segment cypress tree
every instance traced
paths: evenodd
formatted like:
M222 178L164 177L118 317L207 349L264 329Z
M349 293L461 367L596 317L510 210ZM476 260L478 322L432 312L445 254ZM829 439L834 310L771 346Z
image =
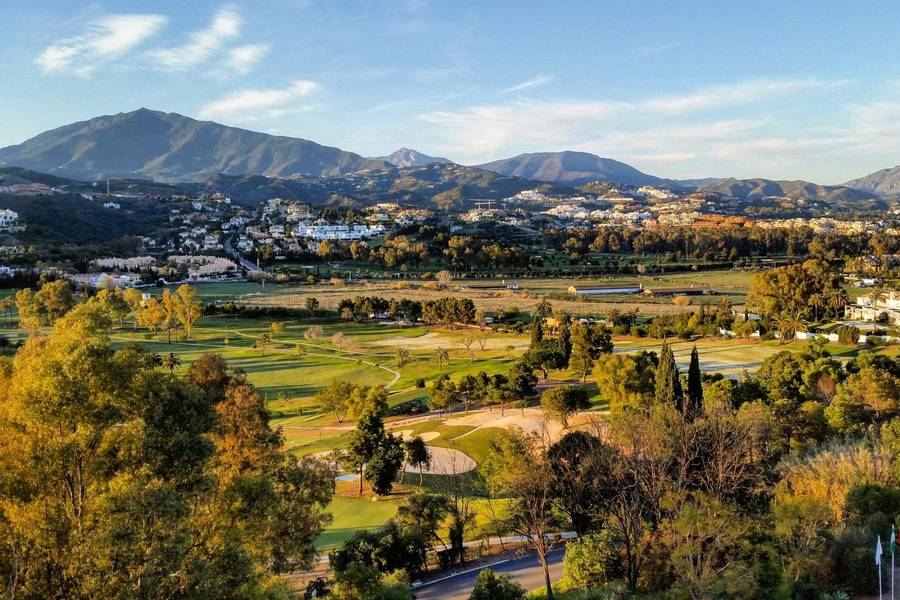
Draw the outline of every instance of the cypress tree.
M665 340L660 352L659 364L656 371L655 382L655 399L656 403L672 403L678 410L682 410L683 400L683 394L677 365L675 361L674 354L671 348Z
M542 341L543 337L543 318L538 314L534 312L531 334L531 345L535 346Z
M703 392L701 378L701 374L699 362L699 354L695 345L692 350L688 376L687 400L685 404L685 416L690 420L699 417L702 413Z
M558 350L563 357L563 362L567 367L572 353L572 348L570 324L571 319L568 315L560 316L561 321L558 340Z

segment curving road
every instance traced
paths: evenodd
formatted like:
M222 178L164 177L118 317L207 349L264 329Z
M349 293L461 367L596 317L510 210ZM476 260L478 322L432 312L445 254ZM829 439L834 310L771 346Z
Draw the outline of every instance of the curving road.
M481 567L469 571L464 571L456 575L451 575L413 589L416 600L464 600L468 599ZM537 558L533 553L524 557L512 559L489 567L497 573L507 574L527 590L543 589L544 585L543 571ZM549 554L551 581L559 581L562 577L562 562L565 552L565 548L554 548Z

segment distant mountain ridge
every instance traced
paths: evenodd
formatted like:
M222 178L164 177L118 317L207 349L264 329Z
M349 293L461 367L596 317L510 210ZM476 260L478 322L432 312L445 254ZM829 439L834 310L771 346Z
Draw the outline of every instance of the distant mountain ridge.
M168 181L199 180L215 174L253 174L277 177L307 176L328 177L369 169L390 169L391 164L303 139L270 135L193 119L174 113L166 113L142 108L131 112L98 117L47 131L20 144L0 149L0 162L62 176L96 180L109 177L140 177Z
M844 186L826 186L800 180L790 181L782 180L778 181L759 178L749 179L738 179L728 178L699 188L703 191L716 193L728 197L733 197L748 201L758 200L770 197L789 197L795 199L803 199L830 204L841 204L872 200L878 198L873 193Z
M437 157L428 155L415 150L403 147L389 155L380 157L374 157L373 160L381 160L389 163L397 167L425 166L431 164L451 164L454 162L444 157Z
M883 169L862 177L850 180L842 184L847 187L884 196L893 196L900 195L900 166L896 166L892 168Z
M558 152L525 153L508 159L499 160L477 165L479 168L509 176L513 176L551 183L574 186L597 181L635 186L648 185L670 185L671 181L646 174L627 164L608 158L604 158L585 152L564 151Z

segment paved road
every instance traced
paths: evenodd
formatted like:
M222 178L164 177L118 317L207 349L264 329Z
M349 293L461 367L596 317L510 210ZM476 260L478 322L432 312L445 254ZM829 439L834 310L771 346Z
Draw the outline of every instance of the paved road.
M262 270L252 262L246 259L235 249L231 245L231 238L226 236L224 243L224 251L238 261L243 268L249 272L255 272Z
M417 600L466 600L471 592L479 571L477 570L440 580L435 583L414 589L414 593ZM529 591L544 587L543 572L536 555L531 554L523 558L515 559L489 568L496 572L509 575ZM565 552L565 548L556 548L549 554L551 581L559 581L562 577L562 560Z

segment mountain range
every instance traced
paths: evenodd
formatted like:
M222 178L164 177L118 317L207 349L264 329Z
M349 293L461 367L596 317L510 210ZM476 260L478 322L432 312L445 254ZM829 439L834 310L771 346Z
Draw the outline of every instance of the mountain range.
M144 108L130 112L102 116L49 130L20 144L0 149L0 165L15 166L73 179L140 178L163 182L201 182L222 175L238 180L260 176L285 180L304 180L303 189L313 189L316 178L339 178L361 173L372 174L360 189L377 188L380 196L396 191L399 198L443 194L452 203L475 197L495 197L501 190L526 189L542 183L572 188L594 182L630 185L659 185L686 191L701 190L746 200L786 196L834 205L868 200L881 196L900 195L900 167L884 170L839 186L823 186L803 181L776 181L761 179L723 179L671 180L650 175L620 161L575 151L530 153L473 166L458 165L446 158L432 156L404 147L387 156L371 158L301 138L276 136ZM343 192L345 186L339 180L331 187Z

